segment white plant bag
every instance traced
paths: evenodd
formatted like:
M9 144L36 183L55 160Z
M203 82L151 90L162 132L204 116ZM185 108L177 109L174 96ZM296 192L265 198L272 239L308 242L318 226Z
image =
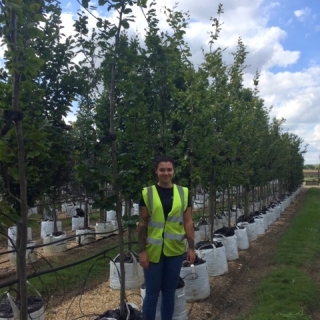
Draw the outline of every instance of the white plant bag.
M97 222L95 226L95 236L96 240L104 238L110 236L114 229L114 227L110 221L106 222Z
M74 231L81 228L84 228L84 217L74 216L72 218L72 231ZM89 224L89 221L88 222Z
M176 289L175 295L174 308L174 313L172 319L173 320L187 320L186 298L184 286L183 288ZM161 291L158 300L156 311L156 316L155 320L162 320L161 317L161 304L162 298Z
M180 273L180 277L184 280L185 284L185 292L186 302L193 302L205 299L210 295L209 275L207 269L207 263L205 262L198 265L192 266L182 267Z
M29 310L29 314L28 315L27 320L44 320L45 318L45 313L43 304L43 300L40 293L27 281L27 284L31 286L39 297L36 298L39 299L38 306L35 307L33 311ZM10 316L4 317L0 316L0 320L20 320L20 311L14 300L10 294L11 293L7 292L7 297L9 302L12 309L12 317Z
M274 207L271 212L272 214L272 222L273 224L276 220L276 210Z
M25 254L26 262L27 263L32 263L38 260L37 249L38 248L33 248L38 244L34 241L32 241L27 243L26 256ZM14 247L10 246L8 246L8 251L15 251L8 254L10 263L11 265L16 266L17 260L17 252L16 252Z
M108 221L115 220L116 218L116 211L114 210L110 210L106 212L106 220Z
M268 221L267 214L261 214L262 218L263 217L264 226L265 232L268 228Z
M12 246L12 241L15 245L16 242L17 234L17 227L15 226L8 228L8 246ZM27 229L27 241L32 241L32 230L29 226ZM11 241L9 239L10 237Z
M280 217L281 212L280 211L280 206L276 206L275 209L276 220L277 219L281 218Z
M280 204L280 213L282 213L285 209L284 203L282 201Z
M174 311L172 320L187 320L186 303L185 288L185 284L182 288L177 288L175 294ZM156 316L155 320L162 320L161 317L161 305L162 297L161 292L160 292L157 304L156 312ZM140 293L142 300L142 304L145 297L146 292L146 288L140 288Z
M225 248L226 259L229 261L235 260L239 258L237 242L237 239L235 235L230 236L226 236L218 234L214 234L213 241L219 241L223 243L223 245Z
M95 237L94 230L92 229L77 229L76 232L76 240L79 245L83 245L94 242L95 241Z
M254 220L256 224L256 231L257 235L261 235L265 234L264 219L262 216L258 216L254 217Z
M201 249L201 247L197 250L196 251L197 255L202 259L206 261L207 265L207 269L209 276L219 276L224 274L228 272L228 267L226 255L225 251L225 247L223 245L220 247L216 247L212 242L212 248L210 249Z
M131 263L124 263L125 273L125 289L139 289L144 280L144 276L143 269L138 262L134 254L129 251L131 255L133 262ZM119 279L120 267L120 262L113 262L119 257L119 253L114 259L114 260L110 262L110 288L120 290L120 283Z
M255 221L254 223L242 222L240 222L236 225L240 227L245 227L247 232L249 242L257 239L256 225Z
M248 236L249 241L254 241L258 238L257 237L256 222L252 222L254 223L249 223L248 228L249 231Z
M54 221L50 220L46 221L41 221L41 238L44 238L52 234L54 230ZM57 220L57 230L58 232L62 232L62 224L61 220Z
M43 238L43 244L47 244L47 246L43 247L43 249L44 253L49 254L53 254L60 253L67 250L67 241L59 241L66 238L66 234L64 231L61 235L57 236L50 235L46 237ZM58 243L53 243L56 242Z
M247 231L246 227L240 228L237 226L236 225L235 233L237 241L237 246L239 250L247 250L249 247L250 246L249 243Z
M266 216L267 215L268 228L273 222L273 213L272 209L269 209L267 212Z

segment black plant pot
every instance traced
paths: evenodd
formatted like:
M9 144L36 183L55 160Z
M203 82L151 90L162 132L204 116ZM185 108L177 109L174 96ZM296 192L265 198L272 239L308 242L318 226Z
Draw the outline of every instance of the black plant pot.
M95 319L96 320L104 320L109 319L126 320L127 318L127 310L125 313L124 317L120 317L120 311L119 309L115 309L113 310L109 310L104 313ZM128 304L127 306L129 310L130 314L128 319L131 320L143 320L142 312L134 308L130 305Z
M28 299L28 313L33 319L33 315L36 319L39 319L39 314L40 316L44 312L43 305L43 300L41 297L35 296L29 296ZM8 298L6 298L0 301L0 319L13 319L14 317L12 308L10 302ZM16 304L17 308L20 309L20 305L18 301L16 301L14 297L13 299L13 303Z

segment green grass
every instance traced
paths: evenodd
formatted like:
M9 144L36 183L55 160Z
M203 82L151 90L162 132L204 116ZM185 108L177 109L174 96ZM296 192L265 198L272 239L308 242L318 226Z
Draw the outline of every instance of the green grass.
M318 181L318 176L304 176L304 179L302 180L307 181Z
M118 254L120 249L116 248L106 253L106 254L90 260L84 263L78 264L69 268L60 270L56 272L46 274L38 277L32 278L29 280L33 287L35 287L41 294L45 300L49 299L53 294L56 298L62 297L67 293L71 293L74 295L79 292L84 288L91 287L96 284L105 281L109 279L110 262L109 258L114 259ZM43 262L41 267L37 268L37 273L54 268L77 262L101 252L103 249L98 250L93 248L90 251L89 247L83 255L78 257L74 260L61 261L58 256L54 260L50 259L50 264ZM133 251L138 252L138 245L133 243L132 248ZM113 244L104 249L115 247L117 245L117 241ZM8 288L0 289L0 294L6 292ZM134 237L133 241L137 241L136 237Z
M299 267L309 264L320 254L320 225L319 221L320 215L320 189L310 188L307 192L305 203L298 214L293 219L288 230L282 237L279 244L276 249L275 260L278 264L281 264Z
M314 260L319 259L320 247L319 217L320 197L320 189L311 188L307 192L305 201L300 211L292 220L288 229L281 239L276 249L274 260L276 269L268 274L261 282L255 292L255 303L250 313L244 319L255 320L282 320L280 319L313 320L309 314L313 308L318 307L319 301L320 288L314 283L313 279L308 276L304 270L305 266L310 265Z
M310 278L302 271L294 267L280 266L280 267L265 277L255 292L256 299L254 307L252 311L252 315L246 318L252 320L265 320L288 319L300 319L306 320L311 318L307 313L308 311L317 305L319 290Z
M110 259L108 258L114 259L118 254L120 249L116 248L108 252L104 255L66 269L60 270L56 272L47 274L30 280L33 286L39 290L44 297L49 297L54 294L56 295L63 294L64 290L68 291L72 290L75 295L75 290L81 290L84 286L87 288L98 282L102 282L109 279ZM74 261L62 261L58 259L51 264L53 268L84 259L102 251L102 249L98 250L94 250L87 249L83 256L78 258ZM132 245L132 251L138 252L138 245L136 244ZM113 244L108 246L110 248L117 246L117 241ZM134 237L133 242L138 240ZM44 269L50 268L48 265Z
M80 290L84 285L87 280L87 286L97 279L101 279L101 281L108 280L109 276L109 265L110 261L107 257L101 256L99 257L78 265L52 273L47 274L30 280L33 286L39 290L44 297L49 297L54 294L57 295L62 294L64 290L70 291L75 289ZM106 256L113 258L118 254L118 248L107 253ZM58 260L51 264L53 268L67 263ZM86 252L82 258L88 257L90 252ZM77 260L83 260L78 258ZM48 265L46 268L50 268Z

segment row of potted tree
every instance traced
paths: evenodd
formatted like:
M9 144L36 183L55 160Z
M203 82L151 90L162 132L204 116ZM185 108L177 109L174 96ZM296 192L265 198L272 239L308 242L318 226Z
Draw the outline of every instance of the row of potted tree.
M27 319L26 259L28 207L32 207L45 193L50 197L55 212L57 199L63 190L78 189L87 199L94 198L102 216L106 210L115 210L118 227L122 225L122 199L138 201L142 187L154 182L152 158L160 153L169 153L177 160L176 181L193 189L199 184L209 192L209 215L215 214L216 189L228 190L232 186L243 185L247 195L258 186L264 188L268 182L278 178L280 187L292 191L301 183L303 159L302 139L281 129L282 121L275 119L270 120L268 110L258 92L259 73L253 78L254 90L243 86L243 76L245 69L246 48L240 37L232 65L226 65L223 60L223 49L213 47L221 30L219 17L223 10L219 4L217 18L212 19L213 28L200 67L196 68L189 59L191 52L184 38L190 16L174 7L164 9L170 32L159 32L160 26L155 2L123 0L100 2L103 8L116 14L117 22L96 17L96 28L90 29L88 22L89 3L85 0L74 25L76 36L65 37L62 32L60 5L49 0L42 0L36 3L22 2L17 5L11 1L1 4L3 13L0 17L1 38L5 46L5 69L1 69L0 109L4 112L5 121L0 142L1 186L1 226L17 225L17 270L19 284L21 319ZM119 227L119 242L121 283L120 313L123 318L126 311L124 300L125 287L123 229ZM147 26L143 40L137 35L131 36L126 31L134 21L136 10L143 10ZM74 100L78 102L77 120L70 126L64 120ZM247 196L244 206L248 215L249 201Z

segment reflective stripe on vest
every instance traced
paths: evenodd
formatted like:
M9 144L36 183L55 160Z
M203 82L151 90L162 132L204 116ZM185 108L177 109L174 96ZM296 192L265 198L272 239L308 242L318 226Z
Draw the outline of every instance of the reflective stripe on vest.
M178 235L165 232L164 235L164 237L172 240L180 240L180 241L184 239L185 237L185 235Z
M148 226L151 227L160 228L164 228L165 223L161 222L157 222L151 221L149 218Z
M147 238L147 243L158 245L161 245L162 247L163 241L164 240L159 240L151 238Z

